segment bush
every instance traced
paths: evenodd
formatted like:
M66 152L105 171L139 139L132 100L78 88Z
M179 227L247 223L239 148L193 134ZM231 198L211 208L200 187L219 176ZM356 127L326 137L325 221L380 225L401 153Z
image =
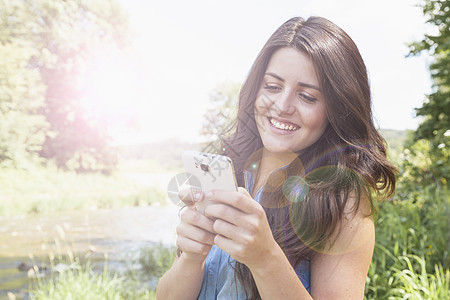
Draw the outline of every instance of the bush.
M365 299L450 299L449 280L449 267L450 225L449 194L446 185L442 185L440 180L433 177L431 172L427 171L426 151L421 151L401 166L402 172L398 182L398 186L395 198L377 204L375 217L376 229L376 243L373 257L366 282Z

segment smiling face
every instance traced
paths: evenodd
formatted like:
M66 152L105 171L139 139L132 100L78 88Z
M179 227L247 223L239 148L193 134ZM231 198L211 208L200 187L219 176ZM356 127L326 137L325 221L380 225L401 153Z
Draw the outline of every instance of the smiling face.
M272 55L265 73L260 90L254 105L255 117L259 133L265 148L274 152L283 152L290 151L299 153L316 142L323 134L328 124L326 112L325 100L319 88L319 82L312 62L307 55L293 48L281 48Z

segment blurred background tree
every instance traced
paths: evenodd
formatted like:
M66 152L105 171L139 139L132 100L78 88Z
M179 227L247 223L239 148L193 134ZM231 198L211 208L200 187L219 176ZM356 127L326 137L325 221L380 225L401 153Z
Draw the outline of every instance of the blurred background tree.
M200 134L206 138L206 144L202 146L203 151L219 153L221 148L220 141L220 137L231 133L232 127L237 114L239 93L241 88L241 84L229 81L218 83L214 90L212 90L209 96L209 106L204 115L204 120L200 132Z
M209 106L204 116L204 121L201 130L201 134L208 138L214 139L226 133L230 128L232 124L231 122L235 119L237 111L238 99L241 86L242 84L228 81L218 83L214 90L212 90L209 96Z
M31 39L25 35L26 32L29 37L32 33L30 22L21 22L28 19L29 15L27 11L20 9L19 5L25 5L20 1L16 1L18 5L2 0L0 4L0 110L1 117L0 128L0 164L15 167L21 167L28 161L37 157L42 148L48 128L48 124L44 116L39 114L38 110L45 104L45 86L42 81L39 71L29 67L29 63L34 56L39 54Z
M422 152L426 150L429 158L429 168L430 174L442 184L446 185L449 178L450 166L448 161L450 141L450 58L450 1L446 0L426 0L423 4L423 12L427 19L427 23L431 25L434 30L433 34L425 35L423 40L410 44L410 55L418 55L423 52L427 52L434 59L430 65L430 71L433 82L433 92L427 96L427 99L421 107L417 109L417 116L421 116L425 119L419 126L412 138L407 147L412 149L411 155L416 156L420 154L414 148L420 148ZM428 145L416 146L411 145L421 140L426 141Z
M81 104L83 78L88 75L90 60L103 50L115 47L119 49L127 45L128 24L126 15L114 0L97 0L93 1L73 0L64 1L54 0L0 0L0 41L1 45L0 110L3 119L0 129L0 163L18 165L22 159L17 156L39 156L47 161L52 161L60 168L79 172L98 171L109 173L114 167L117 158L108 143L105 125L99 120L89 116Z

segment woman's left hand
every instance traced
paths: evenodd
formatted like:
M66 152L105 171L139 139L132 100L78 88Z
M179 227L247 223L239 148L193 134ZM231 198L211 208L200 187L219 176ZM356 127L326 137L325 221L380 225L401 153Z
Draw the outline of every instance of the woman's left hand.
M207 192L204 199L215 201L205 207L205 215L216 219L213 226L214 230L217 234L214 240L215 244L238 261L246 265L251 269L256 268L263 265L275 255L278 245L274 239L263 207L251 197L245 188L239 188L238 192L218 190Z

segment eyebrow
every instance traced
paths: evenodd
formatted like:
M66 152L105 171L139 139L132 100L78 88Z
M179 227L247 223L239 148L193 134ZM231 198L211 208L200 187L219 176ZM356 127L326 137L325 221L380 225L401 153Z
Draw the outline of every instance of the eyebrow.
M320 92L321 92L320 88L314 85L309 84L301 82L298 82L297 85L300 86L314 89L319 91ZM276 74L271 72L268 72L263 75L268 75L273 77L277 79L282 82L285 82L285 80Z

